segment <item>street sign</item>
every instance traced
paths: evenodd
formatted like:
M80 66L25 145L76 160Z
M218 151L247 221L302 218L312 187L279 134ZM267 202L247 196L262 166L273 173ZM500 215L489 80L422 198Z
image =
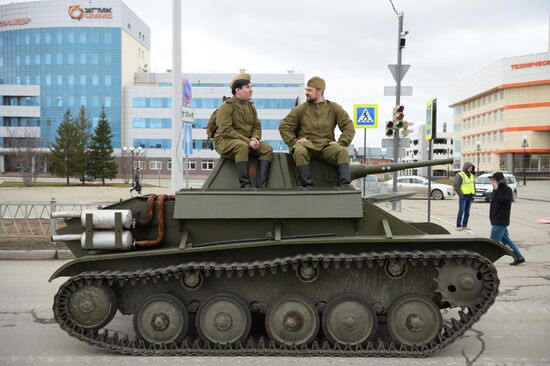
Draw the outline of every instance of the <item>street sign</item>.
M192 128L192 124L190 123L183 123L183 140L184 154L185 156L192 155L193 153L193 149Z
M384 96L396 96L397 92L396 90L396 86L384 86ZM413 87L411 86L401 86L401 91L400 95L403 96L412 96L413 94Z
M382 148L384 148L393 149L394 143L394 139L392 138L385 138L387 139L382 139ZM399 140L399 147L402 148L409 148L410 146L411 140L408 138L403 138Z
M401 69L400 78L398 81L398 75L399 65L395 64L388 64L388 68L389 68L391 73L394 78L395 81L398 82L403 79L403 78L409 69L411 65L404 64L400 65Z
M426 124L424 132L424 136L426 141L432 140L432 139L436 138L437 122L437 99L431 99L426 104Z
M183 82L183 91L184 103L185 105L189 105L191 103L192 99L192 92L191 83L189 79L185 79Z
M190 123L194 122L194 109L189 107L181 106L181 122L186 122Z
M378 128L378 104L360 104L358 105L354 105L354 124L355 128Z
M396 151L398 151L398 157L400 158L404 158L406 155L406 149L404 148L400 148ZM388 147L386 155L387 156L391 158L394 156L394 149Z

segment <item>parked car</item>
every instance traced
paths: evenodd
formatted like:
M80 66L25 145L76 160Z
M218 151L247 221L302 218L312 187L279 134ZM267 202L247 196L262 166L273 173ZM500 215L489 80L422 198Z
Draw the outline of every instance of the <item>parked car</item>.
M428 178L417 176L402 176L397 178L398 191L413 191L417 193L414 197L428 197ZM436 183L431 183L431 198L439 200L454 197L456 194L453 187L449 185ZM386 188L390 190L393 186L393 179L388 180L390 181L385 182Z
M476 188L475 198L482 198L488 202L491 200L493 192L493 187L490 180L490 176L494 173L486 173L475 178L475 182ZM512 173L504 173L505 180L508 186L512 189L513 193L513 201L515 201L517 197L517 182L515 177Z
M97 178L92 176L86 175L84 176L80 176L79 179L81 182L92 182L96 180Z

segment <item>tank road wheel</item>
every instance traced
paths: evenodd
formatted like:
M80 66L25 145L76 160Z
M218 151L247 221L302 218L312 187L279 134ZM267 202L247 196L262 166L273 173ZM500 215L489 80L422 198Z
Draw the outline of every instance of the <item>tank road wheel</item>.
M442 317L438 308L431 300L424 296L416 295L405 295L396 299L389 308L387 316L387 325L390 336L394 340L399 344L408 345L408 346L424 344L430 342L441 332L442 326Z
M186 334L189 324L189 320L187 310L185 306L179 299L172 295L165 293L158 293L150 296L144 300L135 314L133 319L134 329L139 338L151 344L158 344L169 343L173 341L180 342Z
M484 285L481 274L478 269L466 265L454 264L447 264L438 268L438 277L435 279L438 285L437 291L441 293L443 301L447 301L452 306L470 307L479 301Z
M270 306L266 314L265 323L267 332L270 338L281 344L290 345L294 344L299 345L308 343L314 339L319 329L319 315L315 307L310 301L303 297L298 295L283 295L274 301Z
M229 293L215 294L202 302L199 307L196 319L196 326L199 334L204 340L219 344L228 344L244 340L247 336L250 330L252 320L250 311L246 303L238 297Z
M377 319L375 313L365 300L364 298L356 294L343 294L335 297L328 303L323 312L322 321L323 330L328 339L333 343L348 344L353 345L362 344L369 340L376 333L377 325Z
M73 322L80 327L88 329L97 330L103 327L111 321L116 314L117 308L116 297L112 288L102 285L86 285L79 288L71 294L68 300L68 311Z

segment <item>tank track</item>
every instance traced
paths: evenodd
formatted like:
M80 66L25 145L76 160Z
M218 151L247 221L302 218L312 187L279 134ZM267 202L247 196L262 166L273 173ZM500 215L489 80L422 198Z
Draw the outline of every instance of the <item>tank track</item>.
M366 252L353 255L341 254L337 255L307 254L264 261L224 263L206 262L191 262L159 268L130 271L95 271L85 272L71 278L60 287L54 299L53 311L56 320L62 329L75 338L101 348L127 355L186 356L316 356L359 357L369 356L384 357L426 357L442 349L464 334L489 308L494 302L498 293L499 282L495 268L489 260L475 253L466 251L393 251L391 252ZM68 297L80 284L137 285L141 283L166 281L173 277L180 278L185 272L199 270L206 276L251 276L297 268L302 262L317 266L342 268L383 266L386 260L406 260L409 265L432 265L437 266L447 263L463 263L478 268L483 277L484 285L480 299L475 305L458 310L458 319L444 320L442 333L429 343L412 346L396 346L393 341L374 340L365 345L350 346L330 343L323 339L318 339L308 345L292 346L278 345L274 341L260 337L250 337L246 341L222 346L206 342L201 339L187 339L177 344L150 345L136 338L108 330L93 331L81 328L72 322L66 307Z

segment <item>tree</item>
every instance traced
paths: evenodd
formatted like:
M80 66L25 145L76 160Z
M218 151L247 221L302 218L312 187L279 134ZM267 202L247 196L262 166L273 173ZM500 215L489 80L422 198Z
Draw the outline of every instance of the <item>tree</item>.
M16 164L17 170L22 179L23 183L28 187L32 186L36 181L38 172L36 168L37 160L40 161L44 153L40 146L40 132L30 127L17 127L15 128L8 128L8 136L10 137L4 139L7 155L13 156Z
M74 158L75 171L75 175L81 177L82 184L85 184L85 180L84 178L87 173L88 168L87 163L87 154L91 135L90 132L92 125L89 120L86 114L86 110L84 106L80 106L79 115L75 119L74 123L77 131L77 139L76 152Z
M113 154L112 139L113 137L109 121L108 122L104 107L102 110L98 122L98 123L94 131L88 154L89 169L88 173L102 180L102 185L105 185L105 179L111 179L117 176L117 165Z
M75 157L79 150L78 147L79 142L78 131L69 110L64 113L62 121L57 130L56 142L51 146L51 161L54 175L62 177L66 177L66 182L69 186L69 177L75 175L78 171L78 169Z

